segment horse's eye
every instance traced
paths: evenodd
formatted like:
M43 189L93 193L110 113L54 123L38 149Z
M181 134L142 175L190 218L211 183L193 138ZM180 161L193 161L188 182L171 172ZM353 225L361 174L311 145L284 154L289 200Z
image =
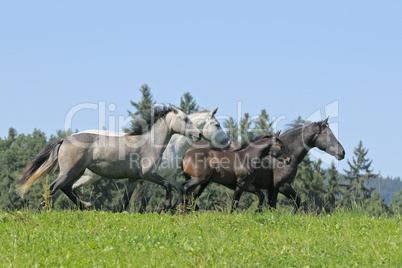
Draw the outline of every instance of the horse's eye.
M218 129L220 127L220 123L216 123L215 125Z
M184 121L187 125L189 122L189 118L186 117L184 120Z

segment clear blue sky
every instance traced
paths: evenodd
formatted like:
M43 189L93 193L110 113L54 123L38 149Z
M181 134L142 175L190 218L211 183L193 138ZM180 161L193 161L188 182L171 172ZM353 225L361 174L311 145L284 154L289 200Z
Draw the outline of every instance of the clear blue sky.
M346 149L346 156L349 160L360 139L369 151L369 158L373 159L374 171L386 176L401 176L402 91L402 1L359 1L197 1L97 1L3 1L0 5L0 137L6 137L9 127L15 127L19 133L31 133L36 127L49 135L64 127L65 119L72 107L84 103L115 105L116 109L107 112L107 116L127 116L127 110L131 109L130 100L139 101L139 87L146 82L151 87L154 98L159 102L178 104L183 92L190 91L200 106L210 109L220 106L218 114L237 117L239 100L243 112L258 115L265 108L271 116L286 117L278 125L279 130L299 115L306 119L318 111L325 117L325 107L336 101L338 115L329 119L338 130L339 139ZM73 129L85 130L99 127L97 111L88 109L76 113L72 120ZM339 163L340 171L347 166L345 160Z

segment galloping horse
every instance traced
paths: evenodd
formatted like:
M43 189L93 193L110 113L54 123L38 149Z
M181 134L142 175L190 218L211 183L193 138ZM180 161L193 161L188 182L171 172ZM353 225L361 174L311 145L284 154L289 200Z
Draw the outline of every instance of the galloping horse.
M256 170L261 166L261 161L264 157L269 156L283 162L287 165L290 163L290 158L285 147L278 137L279 132L272 136L270 135L259 137L249 143L245 142L237 149L233 151L229 151L202 149L201 148L188 151L183 160L183 173L187 180L183 185L187 195L190 195L192 190L200 185L211 182L222 184L230 188L235 189L233 202L231 212L236 209L241 196L244 190L255 193L260 197L259 208L260 210L264 197L263 193L252 185L255 175Z
M345 157L345 153L344 149L332 132L328 125L328 119L318 122L306 122L302 125L300 125L288 130L279 137L287 147L291 155L291 164L287 166L282 166L275 164L275 160L268 156L263 161L263 165L256 171L253 185L258 188L268 190L268 204L270 208L276 208L277 198L278 193L281 193L295 202L294 211L295 214L300 206L301 200L291 185L296 175L299 164L311 149L316 147L321 150L326 152L340 160ZM206 148L213 149L214 146L204 141L197 142L199 143L194 143L190 150L201 147ZM208 184L208 183L196 187L193 192L193 197L199 197ZM233 143L230 150L234 150L237 144ZM264 165L265 161L270 162L274 162L270 165ZM261 197L257 194L259 198Z
M17 187L19 192L23 196L35 182L45 175L51 172L58 164L60 171L58 178L50 185L50 195L53 196L60 188L81 210L85 207L72 192L72 186L82 175L87 168L97 174L114 179L128 178L132 180L147 180L164 186L166 190L165 209L171 208L171 184L156 173L155 169L159 165L163 151L174 133L185 135L195 141L200 140L202 136L200 132L193 124L185 113L173 105L159 107L154 107L150 113L135 121L133 131L123 136L110 136L88 133L80 133L56 140L45 146L42 150L27 166ZM40 212L43 206L43 202L41 202L36 212Z
M177 134L174 134L171 138L164 151L162 156L162 160L156 170L157 174L166 179L180 192L182 186L176 179L180 166L180 164L186 151L190 148L193 143L193 140L185 136ZM205 139L212 142L216 146L226 148L230 146L231 142L230 138L224 132L214 115L215 115L218 109L217 108L211 112L204 110L188 115L194 126L198 128ZM100 179L100 175L96 174L87 168L82 177L73 184L72 189L75 194L81 196L78 190L82 186L91 184ZM131 196L135 188L137 180L129 180L127 184L127 192L125 191L123 199L123 205L119 211L127 210ZM140 212L144 212L146 203L150 198L149 194L154 186L154 184L150 184L146 189L144 200L140 209ZM81 133L106 133L110 135L122 136L124 133L107 132L102 130L89 130ZM91 207L92 203L81 201L87 207ZM55 197L56 199L60 191L56 193Z

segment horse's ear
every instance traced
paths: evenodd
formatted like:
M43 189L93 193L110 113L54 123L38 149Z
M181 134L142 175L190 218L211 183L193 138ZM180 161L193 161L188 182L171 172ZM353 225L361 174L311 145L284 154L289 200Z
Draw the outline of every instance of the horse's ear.
M278 130L277 132L272 135L275 137L279 137L281 130Z
M323 120L321 124L323 125L327 125L328 123L329 116L324 120Z
M172 111L176 114L180 111L179 110L176 106L169 103L169 106Z
M218 107L211 112L211 116L214 116L216 113L219 107Z

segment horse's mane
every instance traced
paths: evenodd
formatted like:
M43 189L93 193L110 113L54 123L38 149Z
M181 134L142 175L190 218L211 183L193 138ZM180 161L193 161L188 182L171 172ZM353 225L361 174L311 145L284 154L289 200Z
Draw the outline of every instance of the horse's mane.
M259 135L254 137L247 141L242 142L239 148L238 148L233 151L239 151L244 149L252 143L256 142L256 141L266 138L272 138L273 136L272 134L268 134L266 135Z
M148 112L140 116L135 116L135 118L132 124L131 132L130 132L125 135L130 136L132 136L144 134L150 131L150 130L155 123L160 119L165 117L168 113L172 111L172 109L171 108L166 106L167 105L163 105L159 106L155 106Z
M283 135L288 134L293 131L298 130L312 123L311 121L301 120L297 120L299 121L290 122L292 123L287 124L288 129L286 129L284 133L280 135Z
M191 113L191 114L200 113L207 113L211 112L207 109L203 108L199 108L198 110Z

